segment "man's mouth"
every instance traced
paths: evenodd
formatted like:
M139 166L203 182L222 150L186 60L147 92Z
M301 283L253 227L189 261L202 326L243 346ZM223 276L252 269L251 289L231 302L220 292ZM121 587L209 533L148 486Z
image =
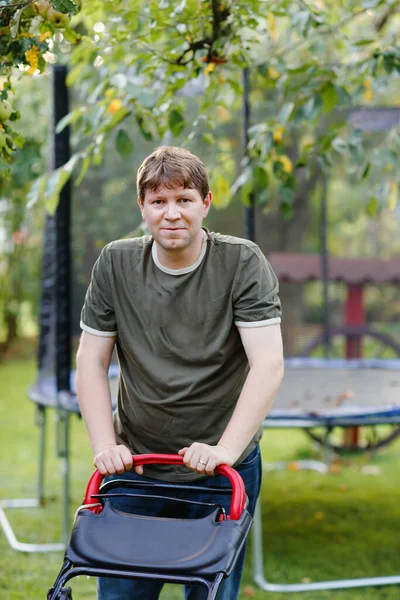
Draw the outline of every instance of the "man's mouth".
M162 228L163 230L170 231L180 231L186 229L182 227L178 227L170 228L172 227L167 228L166 227Z

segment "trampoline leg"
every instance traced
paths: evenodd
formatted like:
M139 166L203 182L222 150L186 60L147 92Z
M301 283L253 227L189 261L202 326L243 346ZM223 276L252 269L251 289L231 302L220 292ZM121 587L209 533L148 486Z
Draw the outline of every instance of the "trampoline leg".
M258 499L254 515L253 523L250 535L251 535L252 548L253 578L256 584L262 589L265 582L263 566L263 552L262 529L262 517L261 500Z
M61 455L61 463L63 483L63 503L62 511L63 509L62 522L62 540L66 546L67 545L70 537L70 512L69 508L70 502L70 472L69 449L69 415L65 411L62 421L62 426L63 446Z
M39 405L37 406L35 422L40 429L39 438L39 456L38 469L37 492L38 505L42 507L44 500L44 483L45 471L44 467L45 463L46 437L46 408Z
M40 427L39 440L39 461L38 468L37 497L29 499L13 499L0 501L0 524L10 546L17 551L34 553L35 552L65 551L65 543L46 543L40 544L20 542L16 537L5 511L8 509L26 508L37 508L43 505L44 493L44 471L46 436L46 408L38 405L38 411L36 415L36 424Z
M400 584L400 575L395 576L379 577L359 578L317 582L313 583L285 584L278 584L270 583L265 577L263 561L262 517L262 512L261 501L258 500L254 516L253 525L251 532L252 542L253 578L254 582L263 590L269 592L283 593L341 589L376 586L396 585Z

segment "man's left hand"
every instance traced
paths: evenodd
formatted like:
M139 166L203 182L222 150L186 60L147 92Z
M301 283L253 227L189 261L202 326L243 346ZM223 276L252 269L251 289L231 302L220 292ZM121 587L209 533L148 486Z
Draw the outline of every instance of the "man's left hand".
M219 445L212 446L204 443L195 442L189 447L184 447L177 453L182 456L185 465L192 470L200 474L214 475L215 468L219 465L224 464L232 466L237 458L232 456L228 449L223 446Z

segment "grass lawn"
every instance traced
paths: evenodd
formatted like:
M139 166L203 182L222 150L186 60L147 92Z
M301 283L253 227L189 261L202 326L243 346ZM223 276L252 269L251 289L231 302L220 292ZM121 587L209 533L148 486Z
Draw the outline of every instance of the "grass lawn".
M399 534L400 510L399 460L400 444L396 443L377 455L343 459L329 475L303 471L265 471L263 484L264 562L267 578L272 582L281 583L400 574L400 538ZM14 361L0 366L0 374L3 392L0 402L0 477L1 485L0 498L27 498L34 497L38 448L38 432L34 424L35 407L26 397L27 386L36 378L34 361ZM44 600L62 563L62 553L30 554L19 553L10 548L2 531L0 531L0 600ZM47 500L44 508L9 511L8 516L20 541L47 542L60 539L61 519L61 463L55 458L54 413L48 410L48 451L46 463L46 480ZM251 554L249 550L240 600L247 598L279 600L296 598L302 600L396 600L400 597L400 586L289 594L263 592L253 584L251 574ZM71 481L72 493L71 512L79 506L92 466L89 444L81 421L74 416L71 420ZM264 461L290 460L312 456L314 451L301 431L267 430L262 445ZM75 600L95 600L95 585L92 579L82 577L72 581ZM162 600L179 600L182 596L178 586L165 586Z

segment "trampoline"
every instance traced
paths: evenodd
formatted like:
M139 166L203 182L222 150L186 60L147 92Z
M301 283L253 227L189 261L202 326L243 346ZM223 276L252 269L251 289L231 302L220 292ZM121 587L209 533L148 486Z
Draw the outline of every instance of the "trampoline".
M400 424L400 359L383 360L361 359L334 359L294 358L285 360L285 375L273 408L263 423L264 429L275 428L296 428L307 429L315 427L324 427L326 432L325 440L327 444L335 427L373 426L391 424L396 425ZM255 514L252 537L253 547L253 577L258 586L268 592L296 592L400 584L400 575L292 584L272 583L266 578L263 560L263 523L261 505L259 501ZM315 470L323 473L328 471L328 465L314 461L297 461L298 468ZM281 463L275 464L271 463L269 470L281 468Z
M28 390L28 396L36 405L55 409L59 408L75 414L80 415L79 405L76 394L76 371L70 371L70 390L65 392L57 392L56 379L54 375L46 375L37 380ZM111 364L108 373L109 381L113 402L113 407L115 407L117 392L119 373L119 367L115 364Z
M75 371L70 372L70 389L66 391L57 391L56 375L49 375L41 376L28 390L28 398L36 405L36 423L39 428L38 472L36 497L32 498L1 500L0 505L0 523L11 547L21 552L40 552L63 551L69 538L71 521L69 508L70 488L69 441L69 421L70 415L81 416L75 390ZM6 513L7 510L22 508L26 509L39 507L43 504L46 454L46 426L48 409L54 410L56 417L56 449L57 455L62 461L62 473L63 485L61 501L62 517L62 538L60 542L36 544L19 541L16 537ZM119 370L117 365L111 364L109 371L109 381L114 407L116 400L118 384Z

